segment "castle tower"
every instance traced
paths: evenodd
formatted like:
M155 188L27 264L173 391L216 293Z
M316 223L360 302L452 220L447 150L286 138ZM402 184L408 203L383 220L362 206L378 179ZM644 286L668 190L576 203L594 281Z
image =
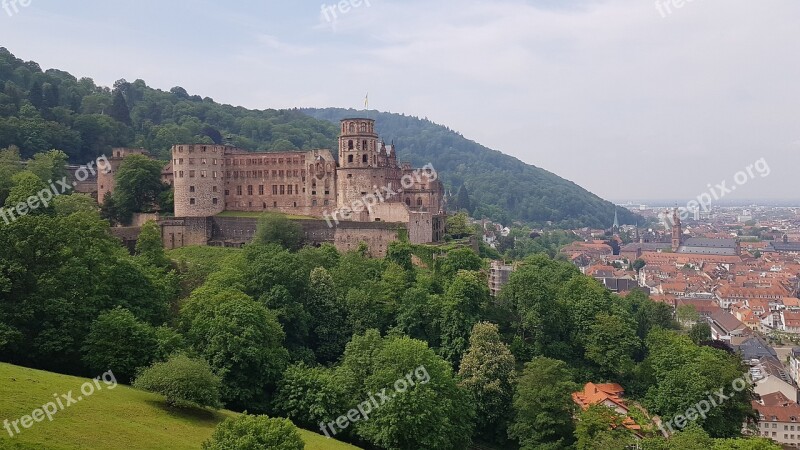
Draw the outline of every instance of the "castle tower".
M681 223L677 208L675 208L673 212L672 221L672 250L677 251L681 245L682 239L682 230Z
M224 182L225 146L217 145L195 144L197 145L176 145L172 147L175 217L205 217L219 214L225 210L225 190Z
M397 165L393 147L380 143L374 128L374 120L362 118L342 119L339 140L339 166L337 170L337 206L341 208L350 206L364 197L382 189L391 183L394 188L399 185L401 174ZM355 220L370 220L365 216ZM386 199L391 201L396 199Z

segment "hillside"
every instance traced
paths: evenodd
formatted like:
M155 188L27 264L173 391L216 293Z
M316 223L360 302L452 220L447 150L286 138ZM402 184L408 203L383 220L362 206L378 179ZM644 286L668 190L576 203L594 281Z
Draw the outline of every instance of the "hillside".
M542 224L548 221L565 228L576 228L582 226L609 228L613 223L614 205L575 184L541 168L526 164L518 159L481 145L446 127L424 119L399 114L336 108L302 109L310 116L336 123L346 116L359 116L375 119L379 134L387 140L394 140L400 159L410 161L419 166L430 162L442 175L445 183L455 195L462 184L466 185L472 204L479 206L470 210L475 217L487 216L508 223L509 219ZM622 207L618 212L620 223L634 224L638 217Z
M395 141L401 157L420 165L431 162L454 195L463 184L469 193L471 206L466 208L477 217L487 217L506 223L514 219L544 226L549 220L554 225L567 228L586 226L605 228L613 223L614 206L573 183L544 170L478 144L447 128L428 121L396 114L337 109L252 110L218 103L211 98L192 95L179 85L167 91L151 88L142 80L119 80L110 88L96 85L91 78L78 78L69 73L54 69L43 71L36 62L21 60L0 46L0 149L14 145L18 147L23 159L54 148L65 151L72 163L83 164L109 152L112 147L131 146L146 148L161 159L169 159L169 148L176 143L224 143L251 150L270 151L336 147L338 127L331 123L349 115L368 116L376 119L380 134L386 139ZM620 223L635 223L635 215L621 208Z
M59 450L90 449L94 450L141 449L187 449L197 450L210 435L217 423L234 413L228 411L212 412L179 412L165 407L160 396L121 385L109 390L101 381L99 390L53 415L53 420L36 423L13 438L4 429L0 431L0 449L33 450ZM30 413L35 409L52 400L54 393L65 394L71 390L76 401L85 379L0 363L0 422L6 419L12 421ZM354 447L309 431L301 430L307 450L358 450Z

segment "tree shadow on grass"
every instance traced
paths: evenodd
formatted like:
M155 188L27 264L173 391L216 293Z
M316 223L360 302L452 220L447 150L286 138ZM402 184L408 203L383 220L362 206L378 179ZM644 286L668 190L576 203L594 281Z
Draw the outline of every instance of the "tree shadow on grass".
M166 413L170 416L186 420L210 423L216 423L224 420L226 416L220 412L207 409L194 407L192 408L180 408L167 405L164 401L152 400L144 400L147 404Z

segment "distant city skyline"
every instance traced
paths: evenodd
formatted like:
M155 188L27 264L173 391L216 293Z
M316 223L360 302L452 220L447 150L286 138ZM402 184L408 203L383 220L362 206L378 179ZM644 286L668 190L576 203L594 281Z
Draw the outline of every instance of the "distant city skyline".
M84 0L80 6L53 0L35 0L9 14L0 10L0 44L19 57L109 86L117 79L143 79L152 87L167 90L179 84L191 94L211 97L220 102L257 109L330 106L361 109L369 91L369 108L424 117L462 133L465 137L566 178L606 199L675 198L683 204L760 158L770 162L771 175L755 179L725 199L730 201L792 199L797 193L796 169L800 166L800 86L800 60L794 57L800 34L800 2L776 0L767 6L743 0L695 2L667 10L645 0L507 0L493 1L349 0L330 4L308 1L177 2Z

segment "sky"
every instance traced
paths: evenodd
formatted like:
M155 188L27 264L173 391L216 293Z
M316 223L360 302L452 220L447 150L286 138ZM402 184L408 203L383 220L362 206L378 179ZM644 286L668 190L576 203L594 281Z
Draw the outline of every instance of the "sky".
M652 199L692 199L709 192L726 190L724 199L800 199L797 177L800 159L800 2L793 0L403 0L286 1L16 0L17 8L0 0L0 44L22 59L37 61L44 69L57 68L110 87L119 78L145 80L149 86L166 90L181 85L191 94L249 108L338 107L362 109L367 91L370 109L423 117L461 132L465 137L562 176L605 198L617 201ZM737 184L749 165L748 181Z

